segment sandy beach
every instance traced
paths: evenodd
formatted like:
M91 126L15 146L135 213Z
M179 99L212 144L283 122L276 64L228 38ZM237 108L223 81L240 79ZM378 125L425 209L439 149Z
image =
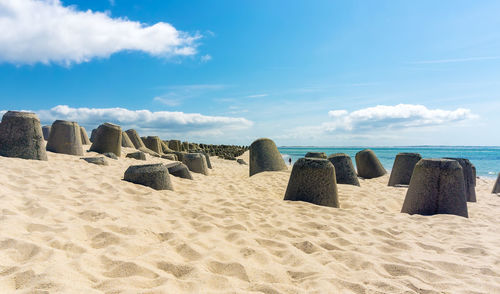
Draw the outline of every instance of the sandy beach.
M361 186L338 185L341 208L328 208L301 202L282 201L291 171L261 173L249 178L247 165L211 156L213 167L208 176L193 173L194 181L171 176L175 191L160 191L123 181L123 174L129 165L170 161L147 156L147 162L125 158L125 154L136 150L124 148L120 160L109 160L109 166L99 166L88 163L75 156L47 152L48 162L0 157L0 204L0 287L2 293L178 293L500 293L500 239L498 217L500 213L500 198L490 193L494 180L479 179L477 183L477 203L468 203L469 218L447 215L423 216L400 213L407 188L387 187L389 175L369 180L360 180ZM85 156L97 156L95 152L86 152ZM241 157L248 162L248 152Z

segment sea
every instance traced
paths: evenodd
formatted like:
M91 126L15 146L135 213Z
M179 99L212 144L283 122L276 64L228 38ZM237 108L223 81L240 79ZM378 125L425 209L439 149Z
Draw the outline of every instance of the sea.
M462 158L467 158L476 166L477 176L488 178L496 178L500 168L500 146L485 147L471 146L413 146L403 147L400 146L396 147L370 147L370 149L374 151L384 167L389 171L391 170L395 157L398 153L407 152L418 153L424 158L441 158L445 157ZM306 152L323 152L329 155L335 153L347 153L351 158L355 166L355 154L360 151L369 147L354 146L344 147L306 147L284 146L278 148L284 159L287 164L290 157L292 160L292 164L298 159L305 156Z

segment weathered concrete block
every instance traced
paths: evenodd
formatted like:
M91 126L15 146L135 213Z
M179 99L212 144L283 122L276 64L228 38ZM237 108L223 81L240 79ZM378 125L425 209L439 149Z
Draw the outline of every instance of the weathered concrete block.
M49 141L48 140L50 134L51 126L49 125L45 125L47 126L43 126L42 129L43 137L45 141Z
M102 165L106 166L109 165L109 164L105 157L88 157L86 158L80 158L82 159L89 163L95 164L98 165Z
M339 207L339 205L335 169L331 162L325 159L317 158L301 158L295 162L289 180L285 195L284 200L303 201L319 205L333 207Z
M95 138L95 136L97 129L93 129L91 132L91 134L90 141L93 142L94 142Z
M122 147L131 148L135 148L134 144L133 144L128 135L126 132L122 131L122 141L121 143Z
M91 143L89 139L86 131L84 127L80 126L81 137L82 145L90 145Z
M322 152L307 152L305 156L307 158L318 158L327 159L327 157L326 153Z
M111 152L107 152L105 153L101 153L105 156L112 159L117 160L118 160L118 158L115 153Z
M182 151L181 148L181 142L178 140L171 140L167 141L169 142L168 144L169 148L173 150L173 151L177 151L178 152Z
M101 153L114 153L118 157L122 156L121 155L122 131L120 126L114 124L108 123L104 123L98 127L96 132L94 141L90 147L90 151Z
M251 144L250 149L250 157L249 172L250 176L261 172L268 171L277 171L286 170L287 168L285 163L274 142L267 138L261 138L256 140Z
M461 165L464 177L465 189L466 198L468 202L476 202L475 181L476 183L475 172L475 168L469 160L464 158L444 158L447 159L455 160Z
M126 132L129 138L133 144L136 149L138 149L145 146L142 140L138 134L134 129L130 129L126 131Z
M390 186L403 185L409 185L413 170L415 166L422 158L420 154L416 153L400 153L396 155L396 156L391 173L388 185Z
M496 181L492 191L493 194L499 194L500 192L500 172L499 174Z
M168 170L166 166L162 164L150 164L148 165L134 165L129 167L125 172L124 176L124 180L134 183L150 187L156 190L173 190L173 186L171 182Z
M175 162L177 163L170 163L166 165L168 169L170 175L186 179L194 180L187 166L184 164L180 162Z
M72 155L83 155L83 149L81 139L81 131L79 125L75 122L66 121L60 120L56 120L52 125L50 134L46 149L48 151Z
M47 160L47 156L45 150L45 145L43 137L42 130L39 119L34 113L24 112L8 111L3 116L0 126L0 156L21 158L25 159L42 160Z
M174 154L165 154L161 155L161 157L162 159L166 159L174 161L177 161L178 160L176 155Z
M205 157L206 163L207 163L207 167L210 169L212 169L211 160L210 162L210 157L205 151L201 150L202 151L191 151L188 153L198 153Z
M442 159L422 159L416 164L403 205L401 212L405 213L426 215L443 214L452 214L465 217L468 217L467 203L466 199L463 172L462 168L458 162L454 160Z
M128 153L126 156L126 158L132 158L138 160L146 160L146 154L141 151L136 151L138 152Z
M474 181L474 187L476 187L477 179L476 167L472 164L472 169Z
M161 148L163 153L166 154L173 154L175 151L169 148L168 145L168 141L164 141L160 140Z
M352 162L350 156L344 153L335 153L337 154L332 154L327 158L333 165L335 169L336 179L337 184L346 184L360 186L359 181Z
M180 151L182 152L175 152L176 157L177 155L178 160L182 162L183 160L184 155L188 154L187 153L187 152Z
M138 150L155 157L160 157L160 154L157 153L153 151L146 147L140 147L136 149L138 149Z
M368 179L379 177L384 175L387 173L382 165L373 151L369 149L365 149L357 153L355 157L358 172L358 176Z
M182 161L188 168L189 170L194 172L199 173L206 175L208 175L208 169L205 157L201 154L197 153L186 153L188 154L184 154Z
M161 140L158 136L147 136L142 139L143 142L146 147L147 148L161 155L163 154L163 150L161 144L162 141Z

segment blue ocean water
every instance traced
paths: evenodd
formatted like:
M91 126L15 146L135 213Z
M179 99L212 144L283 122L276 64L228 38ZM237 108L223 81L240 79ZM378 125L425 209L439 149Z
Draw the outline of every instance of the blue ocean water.
M403 152L412 152L419 153L424 158L434 158L451 157L468 158L476 167L478 177L483 177L496 178L497 173L500 172L500 147L485 147L463 146L410 146L408 147L370 147L376 154L383 165L387 170L391 170L396 154ZM324 152L328 155L335 153L346 153L351 157L355 166L354 154L368 147L279 147L278 149L287 163L290 157L293 162L302 157L308 152Z

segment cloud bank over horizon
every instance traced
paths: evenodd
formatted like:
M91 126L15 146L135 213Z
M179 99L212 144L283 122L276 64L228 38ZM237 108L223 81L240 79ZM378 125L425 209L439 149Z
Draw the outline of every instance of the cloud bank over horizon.
M1 0L0 6L0 62L6 62L18 65L39 63L46 64L54 63L68 65L87 62L95 58L106 58L115 53L122 51L138 51L159 57L187 56L196 54L197 40L202 37L197 34L192 35L178 30L169 23L161 22L151 25L129 20L125 18L113 18L107 13L90 11L80 11L74 6L63 6L60 0Z
M259 137L268 137L274 140L279 145L291 145L330 144L328 142L336 142L341 145L359 144L364 145L376 144L381 145L388 144L393 145L403 139L416 144L426 144L428 136L432 134L438 134L454 126L466 127L465 122L479 117L468 109L460 108L452 110L430 109L423 105L405 104L399 104L394 106L380 105L351 111L343 110L332 110L328 112L329 121L313 125L290 126L288 130L270 128L257 124L254 128L254 122L242 117L220 116L210 116L197 113L190 113L167 111L133 110L122 108L75 108L64 105L59 105L50 109L34 111L39 117L43 125L49 124L58 119L74 121L85 127L88 131L107 121L120 125L123 130L134 128L142 135L157 135L165 139L172 138L181 138L191 141L211 143L230 143L236 141L240 144L248 144ZM0 117L7 111L1 110ZM421 134L415 138L416 133ZM441 141L436 145L442 145Z
M141 135L157 135L165 138L175 136L182 136L191 135L198 137L205 135L221 135L225 132L237 131L251 127L253 122L241 117L209 116L196 113L172 112L166 111L130 110L123 108L73 108L66 105L59 105L47 110L43 110L31 111L36 113L40 119L42 125L49 124L56 120L67 120L76 122L90 130L105 122L110 122L121 126L122 130L126 130L132 128L136 129ZM7 111L1 110L0 115L3 115Z
M334 137L344 142L349 142L348 145L354 142L365 142L369 141L378 142L386 139L395 140L405 138L407 131L419 129L424 130L433 127L447 126L473 119L478 118L471 110L463 108L458 108L454 110L430 109L423 105L409 104L399 104L394 106L386 105L379 105L355 110L350 112L346 110L332 110L327 113L330 120L316 125L300 126L289 130L286 134L277 136L278 139L290 141L300 139L314 140L323 139L330 137ZM392 132L397 129L401 132Z
M399 104L394 106L381 105L365 108L350 112L343 110L334 110L327 112L332 121L326 122L322 125L326 131L363 131L381 128L412 128L447 124L477 117L468 109L460 108L453 110L429 109L425 105L403 104Z

